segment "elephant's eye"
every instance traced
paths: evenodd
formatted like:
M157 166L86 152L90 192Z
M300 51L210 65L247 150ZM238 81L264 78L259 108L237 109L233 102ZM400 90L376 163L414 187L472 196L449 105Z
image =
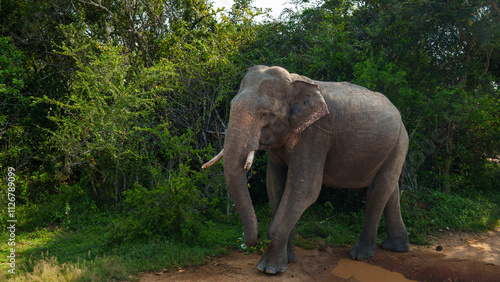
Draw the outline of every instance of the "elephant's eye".
M265 123L269 123L273 121L275 119L275 115L272 113L268 111L264 111L263 113L262 111L261 118L259 119Z

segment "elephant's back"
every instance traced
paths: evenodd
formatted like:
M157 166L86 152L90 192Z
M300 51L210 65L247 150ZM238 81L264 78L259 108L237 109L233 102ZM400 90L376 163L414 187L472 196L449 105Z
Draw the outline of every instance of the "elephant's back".
M395 111L395 112L399 113L395 107L386 96L381 93L373 91L361 86L347 82L317 82L321 92L330 108L335 111L346 110L354 111L365 110Z
M399 132L399 126L402 122L400 112L390 101L387 97L380 93L372 91L364 87L346 82L317 82L321 91L328 106L329 110L337 129L342 129L338 127L350 128L356 125L363 127L369 127L374 126L382 130L384 125L388 131L391 124L395 125L393 129Z
M330 110L330 116L323 121L325 126L329 126L332 134L332 142L328 155L325 169L329 172L330 180L340 181L349 188L360 187L369 182L397 142L403 125L399 111L384 95L350 83L319 83L320 89ZM342 172L365 171L364 177L354 178L350 175ZM353 183L349 184L353 179L357 179Z

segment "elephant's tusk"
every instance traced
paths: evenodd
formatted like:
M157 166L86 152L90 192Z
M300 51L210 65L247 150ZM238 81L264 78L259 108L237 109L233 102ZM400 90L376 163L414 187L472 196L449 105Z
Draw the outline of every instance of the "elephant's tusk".
M245 164L244 169L248 171L249 169L250 171L251 166L252 166L255 153L255 151L250 151L248 154Z
M223 153L224 149L222 149L215 157L206 163L202 166L202 169L205 169L211 166L216 163L223 157Z

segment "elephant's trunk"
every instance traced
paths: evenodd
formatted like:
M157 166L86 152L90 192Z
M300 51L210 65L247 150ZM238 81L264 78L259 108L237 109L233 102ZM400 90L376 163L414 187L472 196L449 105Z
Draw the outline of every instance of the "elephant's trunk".
M224 156L223 160L224 172L228 189L235 204L243 224L244 231L245 243L248 246L256 245L258 237L258 226L256 217L249 192L247 183L246 170L250 169L253 159L254 152L258 147L258 142L260 134L254 135L242 132L242 128L233 126L230 118L230 123L226 134L224 146Z

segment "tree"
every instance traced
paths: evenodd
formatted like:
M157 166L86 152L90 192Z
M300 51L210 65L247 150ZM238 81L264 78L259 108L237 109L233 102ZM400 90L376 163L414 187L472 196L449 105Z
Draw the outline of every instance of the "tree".
M0 159L5 166L11 166L17 168L24 166L28 162L25 155L29 149L30 142L26 138L26 127L30 122L30 117L24 114L29 107L29 98L22 95L24 90L26 73L25 69L26 59L24 53L16 48L9 37L0 37L0 143L3 149L0 153Z
M463 168L472 162L483 161L489 156L499 154L498 142L494 140L498 135L498 93L498 71L490 66L497 64L499 50L498 33L498 12L493 1L428 1L424 2L370 1L361 1L360 5L353 15L362 39L370 41L370 49L379 64L378 71L391 64L400 70L403 84L395 88L400 92L385 91L393 100L402 102L399 106L404 110L409 109L411 114L405 116L410 123L410 130L414 131L414 147L425 150L430 162L429 169L442 178L444 190L449 191L453 180L453 173L459 174L463 173ZM371 68L361 68L358 72L358 76L366 76ZM402 93L403 99L397 99ZM372 78L379 77L379 72ZM410 110L416 106L416 111Z

